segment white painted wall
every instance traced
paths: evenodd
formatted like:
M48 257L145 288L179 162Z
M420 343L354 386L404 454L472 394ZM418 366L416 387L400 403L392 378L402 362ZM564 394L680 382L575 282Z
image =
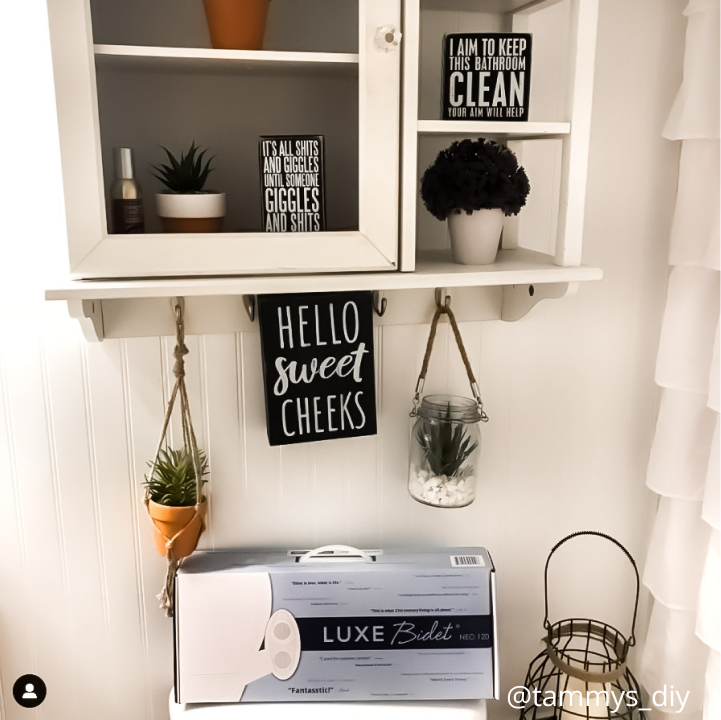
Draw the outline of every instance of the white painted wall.
M550 546L566 532L591 527L617 535L640 560L645 553L648 503L644 474L657 402L653 366L666 274L666 239L676 180L677 147L660 139L661 126L680 78L683 0L604 0L601 9L584 262L604 267L605 281L582 287L577 297L543 304L519 324L469 323L461 327L491 416L483 437L484 477L478 501L468 509L443 512L416 505L405 493L409 407L427 326L387 327L376 332L380 428L378 437L280 449L269 449L265 436L257 333L191 337L188 381L197 427L212 463L212 504L205 546L258 545L314 545L332 541L374 546L409 544L483 544L491 550L498 568L503 689L522 683L528 661L540 650L543 562ZM0 303L0 718L144 720L165 718L172 663L171 626L155 605L164 562L152 549L150 528L141 505L140 480L157 438L169 379L170 341L149 338L87 345L61 305L44 304L41 291L63 262L62 202L45 12L42 0L15 3L2 43L3 105L2 226L3 230ZM584 610L570 603L575 591L601 588L585 594L609 620L624 623L627 597L615 591L623 564L593 563L588 583L578 553L559 583L558 613ZM465 391L461 365L443 327L426 389ZM45 705L33 712L17 708L10 693L14 679L27 671L44 676L50 690ZM514 716L504 703L495 703L493 716Z

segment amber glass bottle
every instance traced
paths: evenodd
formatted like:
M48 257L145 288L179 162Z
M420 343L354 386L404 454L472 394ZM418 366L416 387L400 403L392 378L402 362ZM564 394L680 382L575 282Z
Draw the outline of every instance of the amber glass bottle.
M140 186L135 179L133 150L129 148L113 148L114 178L110 191L112 224L112 233L117 234L144 233L144 215L142 193Z

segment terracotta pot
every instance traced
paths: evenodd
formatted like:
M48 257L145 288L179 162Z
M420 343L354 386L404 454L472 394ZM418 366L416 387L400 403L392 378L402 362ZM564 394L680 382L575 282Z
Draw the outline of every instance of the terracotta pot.
M453 258L456 263L471 265L481 265L490 264L495 261L503 226L504 214L501 209L482 209L473 212L469 216L466 212L454 213L448 216L448 222Z
M223 223L223 218L183 218L161 217L161 221L163 232L168 233L217 233L222 231Z
M226 210L226 193L209 193L187 194L159 193L156 196L156 209L161 221L164 232L171 233L212 233L221 231Z
M262 50L268 11L270 0L204 0L204 6L213 48L220 49L251 50Z
M153 522L156 549L158 553L165 557L168 553L166 542L182 531L173 544L170 550L172 559L178 559L188 556L196 549L200 536L205 528L205 518L207 507L207 502L204 497L196 512L195 506L177 507L165 506L148 500L148 512Z

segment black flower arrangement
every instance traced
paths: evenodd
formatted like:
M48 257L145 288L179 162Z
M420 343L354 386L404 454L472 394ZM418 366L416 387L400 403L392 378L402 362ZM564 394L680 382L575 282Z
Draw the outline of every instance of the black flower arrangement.
M451 146L439 153L434 163L426 169L421 181L421 195L427 210L439 220L445 220L450 214L464 212L468 214L481 209L502 209L507 216L517 214L525 204L530 185L526 172L518 163L516 156L510 149L495 142L481 138L474 140L469 139L453 142Z

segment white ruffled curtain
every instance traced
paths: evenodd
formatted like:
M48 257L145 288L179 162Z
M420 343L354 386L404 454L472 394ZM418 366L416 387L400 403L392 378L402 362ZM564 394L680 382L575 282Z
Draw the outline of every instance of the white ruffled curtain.
M719 0L691 0L686 8L687 28L683 81L664 131L665 138L682 141L677 199L671 234L669 283L656 368L656 383L664 389L648 467L647 486L660 496L643 581L655 598L639 675L652 700L650 707L690 720L719 720L721 714L721 474L719 466L719 85ZM678 695L670 705L670 688L689 697L681 714ZM660 692L666 688L666 707L657 707L664 699Z

